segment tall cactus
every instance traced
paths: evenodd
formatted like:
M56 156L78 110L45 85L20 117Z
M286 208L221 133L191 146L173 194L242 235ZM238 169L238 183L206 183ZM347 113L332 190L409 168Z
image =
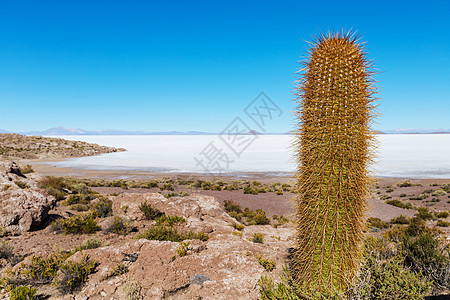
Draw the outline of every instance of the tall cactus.
M339 293L345 291L355 276L358 270L362 238L363 218L370 179L367 169L373 158L374 138L370 128L374 115L373 96L375 89L372 77L371 64L366 58L364 47L353 34L332 33L318 37L311 44L311 48L303 64L302 74L296 92L298 107L297 115L299 126L294 143L298 163L297 182L297 249L294 260L295 277L300 284L313 290L328 292L333 291Z

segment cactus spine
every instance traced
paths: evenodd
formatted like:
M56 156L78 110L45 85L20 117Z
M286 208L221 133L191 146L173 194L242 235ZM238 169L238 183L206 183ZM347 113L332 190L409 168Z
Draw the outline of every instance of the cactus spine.
M346 290L358 271L363 229L363 218L370 179L367 169L373 158L374 141L373 134L370 128L374 115L373 95L375 91L370 62L366 58L363 47L352 34L334 33L318 37L311 44L311 48L303 64L302 74L296 92L298 107L296 114L299 126L294 142L298 164L297 181L297 249L294 258L294 276L301 285L317 291L342 293Z

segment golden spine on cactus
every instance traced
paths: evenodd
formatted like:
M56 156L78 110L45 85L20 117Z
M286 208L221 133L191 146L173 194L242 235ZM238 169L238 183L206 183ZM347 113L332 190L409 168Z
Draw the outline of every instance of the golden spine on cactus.
M370 179L368 168L373 159L374 140L373 133L370 128L374 117L374 96L375 90L371 63L367 60L364 47L353 34L333 33L316 37L304 62L296 92L298 107L296 114L299 127L295 137L294 144L298 166L297 173L297 244L293 264L295 277L301 286L317 291L342 293L348 288L358 271L361 250L362 234L364 226L363 218Z

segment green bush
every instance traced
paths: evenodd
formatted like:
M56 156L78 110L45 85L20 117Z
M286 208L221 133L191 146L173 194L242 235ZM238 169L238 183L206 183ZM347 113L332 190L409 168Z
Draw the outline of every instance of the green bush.
M146 202L141 203L139 206L140 211L143 213L146 220L154 220L161 217L164 213L153 207L145 201Z
M69 261L65 263L60 266L60 272L58 277L55 283L59 290L64 294L71 293L74 291L79 289L88 280L88 276L94 272L98 264L98 262L90 260L88 256L84 256L80 262Z
M431 195L437 197L443 196L447 195L447 192L445 190L441 189L438 189L434 191Z
M4 259L8 260L14 256L14 247L10 244L6 242L3 241L0 245L0 259Z
M168 241L177 242L181 242L185 240L192 239L198 239L202 241L206 241L209 239L209 235L205 233L201 232L194 232L190 231L186 233L180 233L175 226L175 225L186 222L184 218L178 217L177 216L167 217L164 214L164 217L159 218L156 224L152 226L143 233L139 234L137 238L144 238L150 240Z
M30 300L35 299L36 291L37 293L36 288L32 288L25 286L18 286L14 287L9 288L9 294L10 300Z
M162 216L157 219L156 220L156 224L159 225L166 225L171 227L178 224L182 223L186 223L186 221L183 217L175 216L168 216L164 214Z
M396 199L392 200L389 200L384 203L395 206L401 208L408 209L412 209L413 207L413 205L412 204L408 202L406 203L400 200Z
M263 234L259 233L253 233L251 241L254 243L260 243L262 244L264 240L264 238Z
M448 227L450 226L450 222L445 221L441 220L438 220L436 225L440 227Z
M243 213L246 218L245 224L248 225L265 225L270 224L270 221L265 214L264 210L259 209L252 211L247 208L245 208L243 212Z
M38 181L38 187L46 190L50 188L54 189L61 192L69 187L68 186L68 185L64 178L60 177L46 176L46 177Z
M384 221L383 221L379 218L378 218L371 217L367 219L367 224L369 228L372 227L378 228L379 229L383 229L390 228L390 224Z
M62 202L62 204L68 206L66 205L83 204L89 204L92 199L93 198L89 195L83 194L72 194L74 195L69 195L66 200Z
M299 295L299 287L296 283L287 266L283 266L283 272L280 274L281 282L275 285L272 278L266 276L262 276L258 282L259 287L260 291L260 295L262 300L298 300L302 299Z
M422 299L429 294L431 283L418 275L403 267L400 262L393 259L385 261L380 261L373 257L369 257L365 262L362 273L366 275L367 280L357 292L361 295L363 299L412 300Z
M5 184L1 190L2 191L7 191L11 186L11 184Z
M274 270L276 267L276 263L273 261L269 259L265 258L261 255L260 254L256 254L255 256L259 263L259 264L265 268L265 270L270 272Z
M92 204L91 205L91 209L97 213L97 214L100 218L104 218L112 215L113 211L112 208L113 204L112 200L102 197L98 200L98 201Z
M95 237L92 237L85 239L80 246L76 247L72 252L74 253L79 251L98 248L102 246L104 242L100 239Z
M107 232L111 232L122 235L126 235L133 231L135 229L134 225L132 221L120 216L114 216L114 217L111 224L107 227L105 231Z
M228 213L233 212L238 213L242 213L242 209L241 209L240 205L231 200L225 200L224 203L225 211Z
M181 257L183 257L187 255L189 250L190 242L186 242L182 241L183 242L179 242L179 246L176 250L178 255Z
M160 188L161 191L167 190L168 191L174 191L174 187L173 184L169 183L164 183Z
M66 219L58 219L53 222L51 226L54 231L61 232L61 231L67 234L91 234L101 229L98 225L95 218L95 214L89 213L79 215L74 215Z
M73 210L81 212L83 212L87 211L91 208L88 205L84 204L74 204L69 206L70 209Z
M239 231L240 231L244 230L245 226L245 225L239 223L233 222L232 225L233 228Z
M435 212L435 217L438 218L447 218L449 216L449 212L447 211L444 211L440 212Z
M56 275L59 269L61 264L65 261L70 254L66 253L53 253L47 257L39 256L31 256L31 262L27 264L21 266L20 270L20 274L24 276L33 283L50 283Z
M416 212L415 217L416 217L423 220L430 220L434 218L433 214L429 210L429 209L423 207L419 207L417 210L417 214Z
M401 215L397 217L390 220L390 223L393 224L409 224L410 222L409 218L403 215Z
M112 271L108 277L113 277L122 275L129 272L129 271L128 267L124 265L121 262L114 267Z

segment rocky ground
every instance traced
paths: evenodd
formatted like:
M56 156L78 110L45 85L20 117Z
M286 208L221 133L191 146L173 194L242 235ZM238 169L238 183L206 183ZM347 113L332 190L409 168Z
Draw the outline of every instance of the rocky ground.
M0 133L0 160L9 159L53 159L75 157L90 156L120 151L125 151L125 149L121 149L83 142L77 141L70 141L62 139L36 136L27 136L16 134L4 134Z
M6 257L0 257L0 278L11 277L11 269L22 284L35 286L41 298L62 299L259 299L258 281L265 274L277 279L294 244L294 228L291 221L275 228L274 214L289 216L293 212L289 200L295 196L286 185L284 193L267 192L256 194L244 194L242 190L225 190L217 191L193 187L176 179L162 178L158 187L132 187L132 182L118 182L123 186L113 187L88 187L94 192L89 202L80 202L73 206L66 204L68 198L57 200L58 194L47 188L43 190L39 181L44 177L37 173L23 174L16 163L3 163L0 167L0 237L1 252L7 246L14 250ZM425 207L435 214L447 211L449 207L449 187L445 182L411 181L383 179L373 186L369 204L368 217L379 218L386 222L401 215L410 217L417 213L417 207ZM82 262L86 259L95 264L95 269L86 274L86 282L68 293L58 284L66 274L60 269L50 280L40 281L32 278L26 266L33 264L33 256L47 257L52 253L64 253L65 264ZM179 216L186 220L173 226L181 233L202 233L202 237L192 236L183 242L147 239L143 234L155 227L157 222L147 219L140 208L144 202L167 216ZM110 201L112 212L95 218L99 227L90 234L84 233L78 234L59 232L51 222L85 214L83 207L92 208L96 203ZM262 208L270 219L270 225L254 225L238 228L236 220L224 210L225 200L233 200L236 204L253 209ZM426 221L429 227L437 228L450 236L448 227L438 225L439 220L446 222L450 220L448 216ZM61 187L66 194L87 193L78 183L71 187ZM370 234L377 234L382 229L375 227L370 228ZM173 190L169 191L163 182L172 182ZM8 299L8 294L4 289L0 299ZM119 218L122 227L113 229ZM388 200L399 200L393 204L387 204ZM255 185L261 189L267 185ZM90 243L96 246L82 246ZM407 208L397 207L407 204Z
M1 223L7 234L0 240L14 246L14 254L26 259L14 266L6 260L0 262L2 269L0 277L5 276L8 268L18 272L28 263L33 255L45 256L63 250L71 250L81 245L83 240L94 237L103 242L102 247L79 251L69 257L68 261L80 261L86 255L98 264L95 271L81 289L70 295L65 296L56 288L50 284L38 284L38 294L49 296L53 299L125 299L135 292L145 299L255 299L259 297L258 281L263 274L276 274L280 272L293 244L293 231L290 224L276 228L269 225L259 226L249 226L241 231L234 229L231 225L237 221L228 215L218 201L213 197L205 195L195 195L167 198L157 193L126 193L111 197L112 203L112 216L101 218L99 222L101 229L94 234L65 234L54 232L44 221L48 222L48 216L53 219L57 216L68 217L77 212L56 202L54 197L35 186L40 174L27 174L27 178L23 177L15 164L7 164L1 175L0 189L8 188L0 193ZM184 242L188 244L185 255L176 252L183 245L178 242L148 240L143 238L138 238L138 234L154 225L155 221L145 219L139 205L145 202L168 215L184 217L186 221L181 231L203 232L209 236L208 240L191 239ZM107 232L116 215L133 223L134 230L125 235ZM276 268L270 272L259 262L257 258L275 262ZM124 266L129 271L123 274L112 275L118 266ZM263 234L262 243L252 242L254 233ZM18 182L23 182L26 186L19 187Z

